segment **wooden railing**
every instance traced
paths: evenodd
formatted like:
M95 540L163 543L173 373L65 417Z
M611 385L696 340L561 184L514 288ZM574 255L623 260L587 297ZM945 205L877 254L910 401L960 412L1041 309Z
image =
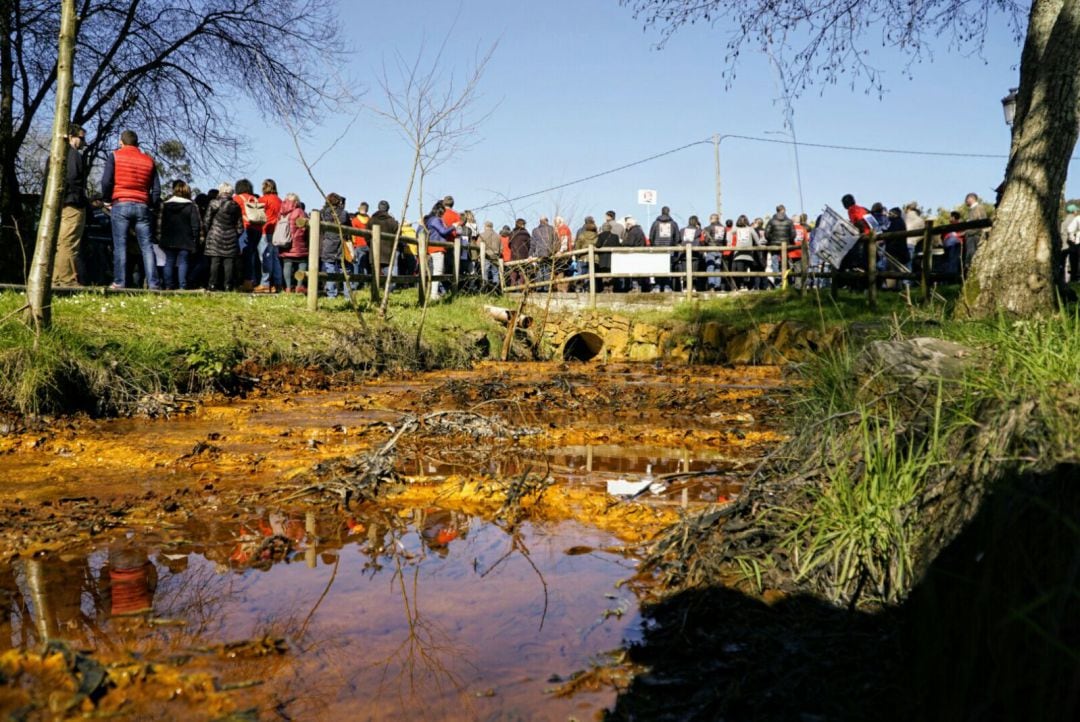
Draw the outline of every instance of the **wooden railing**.
M786 290L795 274L804 293L816 279L828 279L834 295L840 282L856 280L866 284L869 304L876 305L878 281L884 279L917 282L924 300L929 298L932 282L957 279L956 274L932 272L934 238L950 233L989 228L993 223L988 219L937 226L929 219L923 229L873 234L858 241L866 244L867 268L854 270L842 270L809 267L809 249L787 244L743 247L693 245L599 248L591 246L546 257L511 261L498 260L498 287L504 292L523 292L548 290L557 285L587 283L589 304L595 307L598 282L609 280L630 280L647 276L653 279L679 279L686 297L693 296L695 279L723 279L732 288L736 279L755 278L775 279ZM321 221L318 211L311 214L309 249L309 272L297 272L298 279L316 277L320 281L335 281L370 284L372 300L379 302L384 281L379 261L383 244L394 242L395 234L383 232L377 224L366 230ZM485 243L462 244L460 237L451 242L431 241L422 229L415 238L400 237L398 251L407 243L417 245L417 262L426 264L429 248L440 247L452 254L449 271L427 278L429 283L447 283L456 291L470 278L462 273L461 256L465 248L479 259L477 271L470 279L486 283L491 263ZM363 237L368 243L371 273L366 275L321 272L319 258L322 233L328 231L340 234L344 243L355 237ZM683 255L681 270L617 273L597 271L597 258L604 254L646 254ZM740 253L779 253L779 269L775 271L694 270L694 257L706 254L731 254ZM878 242L918 237L922 260L919 271L878 269ZM576 260L586 262L587 272L573 276L555 276L555 270ZM396 285L419 284L421 297L426 291L420 279L429 275L424 271L422 275L393 274L392 282ZM308 310L317 310L319 283L308 284ZM803 251L798 270L790 268L788 253L797 249ZM520 283L510 283L514 270L524 280Z

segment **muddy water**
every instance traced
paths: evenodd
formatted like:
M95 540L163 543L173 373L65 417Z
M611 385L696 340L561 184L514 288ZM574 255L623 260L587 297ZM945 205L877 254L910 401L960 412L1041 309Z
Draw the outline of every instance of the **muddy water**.
M637 638L640 584L621 584L634 575L640 544L685 509L727 503L739 494L742 478L778 438L766 422L782 390L778 371L533 365L385 380L349 390L263 396L214 406L179 420L88 422L0 439L4 503L3 544L18 557L0 568L0 648L25 655L49 639L65 639L103 664L153 663L137 685L118 685L90 707L161 719L209 719L253 707L261 718L324 719L589 719L608 706L634 670L619 665L619 648ZM499 417L531 432L516 438L474 439L417 434L401 437L396 465L406 482L378 501L351 506L293 498L299 476L319 462L347 457L384 442L403 415L465 409ZM0 691L0 707L53 706L74 688L26 668L18 690ZM498 483L525 478L545 479L549 485L522 512L507 518ZM609 484L650 479L667 481L631 501L608 495Z

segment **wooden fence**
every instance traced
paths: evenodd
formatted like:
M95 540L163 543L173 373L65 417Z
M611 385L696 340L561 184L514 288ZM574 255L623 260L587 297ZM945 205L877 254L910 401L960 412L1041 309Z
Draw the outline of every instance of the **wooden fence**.
M879 279L918 282L923 300L929 299L932 283L959 280L956 273L934 273L932 261L935 239L949 233L989 228L993 223L988 219L937 226L929 219L923 229L875 234L859 241L866 244L867 269L841 270L809 267L806 248L798 269L790 268L788 252L798 248L787 244L741 248L745 252L779 254L779 271L694 270L694 256L709 253L734 253L738 250L728 246L706 246L687 244L668 247L640 247L586 248L556 254L548 258L498 262L498 287L504 292L524 292L546 290L559 285L587 283L589 305L595 307L598 281L635 279L648 276L654 279L679 279L685 296L692 297L695 279L722 278L731 288L736 279L759 278L774 279L786 290L793 276L799 279L802 292L818 279L828 279L833 293L837 292L840 282L865 282L869 305L876 306ZM384 281L379 261L382 245L394 242L394 234L384 233L377 224L368 229L358 229L321 221L317 211L311 214L309 250L309 271L295 274L301 280L317 275L319 282L336 281L369 284L373 301L379 302ZM415 239L399 239L399 252L406 242L417 246L417 258L421 266L419 275L394 274L392 281L397 286L418 284L421 303L426 283L447 283L456 291L464 280L487 282L490 263L484 243L462 244L459 237L453 243L430 241L422 230ZM358 236L368 241L371 274L358 276L350 273L329 273L318 271L321 234L328 231L340 234L343 242ZM683 269L665 272L615 273L597 271L597 257L603 254L648 254L683 255ZM920 239L916 247L923 260L917 273L894 266L892 270L878 270L878 243L915 237ZM426 261L431 247L439 247L452 254L449 271L427 278ZM463 248L480 259L475 274L463 275L461 259ZM586 272L573 276L556 276L554 271L575 261L586 264ZM307 308L315 311L318 306L318 283L307 283ZM514 271L519 271L520 283L510 283Z

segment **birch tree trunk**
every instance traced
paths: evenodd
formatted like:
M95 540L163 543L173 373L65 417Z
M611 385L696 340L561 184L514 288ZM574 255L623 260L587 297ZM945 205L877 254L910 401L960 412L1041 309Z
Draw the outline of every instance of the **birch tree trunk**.
M75 0L62 0L57 71L56 107L52 130L49 168L34 254L27 283L28 320L38 329L48 328L51 322L51 289L55 247L59 222L68 147L67 135L69 127L73 86L73 65L76 30L76 17Z
M981 319L1002 312L1019 317L1051 312L1056 304L1051 251L1061 243L1059 209L1070 157L1077 142L1080 93L1080 3L1076 0L1034 0L1020 66L1020 84L1004 190L991 233L976 253L971 274L964 287L960 314Z

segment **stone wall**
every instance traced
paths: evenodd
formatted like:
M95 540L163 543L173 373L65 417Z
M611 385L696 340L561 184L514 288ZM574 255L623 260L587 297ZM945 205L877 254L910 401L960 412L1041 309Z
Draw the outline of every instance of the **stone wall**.
M663 326L633 320L629 317L609 312L591 310L572 313L551 314L543 333L542 345L551 358L563 358L569 341L576 335L584 332L594 334L604 341L595 361L650 361L661 360L688 363L726 363L743 365L799 363L834 345L844 334L840 326L822 330L802 323L786 321L780 323L739 326L709 322L698 324L680 324L676 322Z

